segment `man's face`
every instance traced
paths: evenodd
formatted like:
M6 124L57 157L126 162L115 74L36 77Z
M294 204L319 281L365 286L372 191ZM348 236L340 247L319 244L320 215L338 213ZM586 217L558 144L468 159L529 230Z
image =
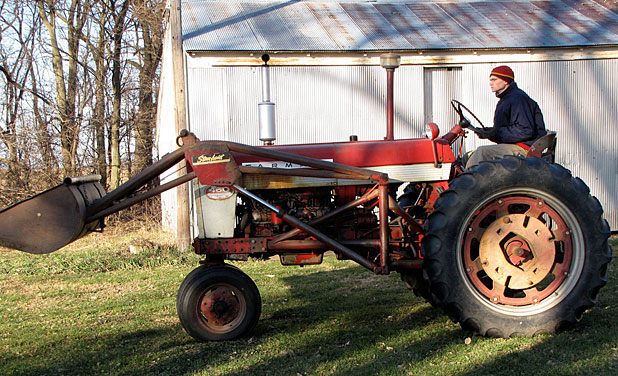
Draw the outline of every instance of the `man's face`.
M496 94L501 94L508 87L508 83L500 78L492 75L489 79L491 91Z

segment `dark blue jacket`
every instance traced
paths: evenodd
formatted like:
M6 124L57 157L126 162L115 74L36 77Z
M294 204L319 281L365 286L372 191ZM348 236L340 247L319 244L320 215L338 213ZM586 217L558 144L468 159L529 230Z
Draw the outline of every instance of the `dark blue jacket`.
M545 126L542 113L537 103L532 99L522 90L518 88L516 83L512 82L506 90L497 96L500 98L495 110L494 119L495 137L491 140L498 143L507 143L511 144L520 143L524 143L530 146L535 141L546 134Z

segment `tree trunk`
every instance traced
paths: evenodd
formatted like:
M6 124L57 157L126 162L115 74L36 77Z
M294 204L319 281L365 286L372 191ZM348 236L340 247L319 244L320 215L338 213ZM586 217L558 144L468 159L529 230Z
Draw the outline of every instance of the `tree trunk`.
M101 177L101 183L105 188L107 185L107 171L105 141L105 79L106 75L105 54L105 47L107 39L105 29L107 18L107 13L102 11L100 15L99 24L99 30L97 46L93 53L96 67L95 76L95 103L93 123L96 143L95 156L95 170Z
M73 167L73 161L70 159L72 154L70 148L71 143L69 139L66 130L71 121L69 114L67 99L67 92L64 79L64 69L56 32L56 10L52 1L46 1L49 9L45 10L45 2L41 0L37 0L37 4L39 9L39 15L49 34L51 46L52 61L51 61L56 83L56 99L61 132L60 136L64 176L72 175Z
M119 13L114 17L115 23L113 30L113 41L114 41L112 77L113 103L111 130L111 145L110 143L111 156L110 189L116 189L120 184L120 138L121 116L120 110L122 97L121 76L121 57L122 35L124 31L124 21L128 9L129 1L125 0L122 5Z
M90 1L72 0L66 20L68 44L68 72L65 85L65 71L56 31L56 21L58 17L55 6L56 2L49 0L45 1L37 0L40 18L47 29L50 37L52 60L52 68L54 73L56 84L58 115L60 123L60 137L62 152L62 158L64 177L75 174L75 155L79 139L80 122L75 117L75 108L77 92L77 69L80 45L80 41L83 37L83 27L88 17L90 9ZM48 9L44 9L46 4Z
M138 30L142 33L143 46L141 53L143 64L140 68L139 79L139 105L135 129L135 148L134 169L136 173L152 164L153 146L153 135L156 112L155 90L156 84L156 76L162 54L163 14L163 1L153 7L149 7L141 2L142 8L134 10L138 23Z

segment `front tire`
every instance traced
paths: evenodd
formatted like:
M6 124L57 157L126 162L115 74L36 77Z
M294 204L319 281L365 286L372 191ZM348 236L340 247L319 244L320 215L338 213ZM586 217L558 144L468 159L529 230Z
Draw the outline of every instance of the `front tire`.
M214 266L203 265L193 270L185 279L179 289L177 297L177 310L181 323L188 334L199 341L216 341L233 340L245 335L254 328L259 319L261 311L261 299L257 287L250 277L239 269L229 265L223 264Z
M607 282L607 265L611 258L612 250L607 241L611 231L602 216L603 212L598 200L590 195L588 187L580 179L572 177L569 171L558 165L551 165L537 158L508 157L500 160L485 162L455 179L437 201L433 212L428 219L422 250L425 259L423 268L435 300L455 322L477 334L496 337L529 336L541 333L553 333L570 327L580 320L583 312L596 304L598 291Z

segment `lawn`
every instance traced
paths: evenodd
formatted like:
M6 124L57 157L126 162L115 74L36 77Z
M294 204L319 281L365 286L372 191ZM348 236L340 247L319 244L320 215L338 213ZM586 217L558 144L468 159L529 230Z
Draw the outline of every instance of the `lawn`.
M15 251L0 251L0 375L80 375L103 374L128 375L433 375L618 375L618 271L615 262L611 264L609 284L601 291L599 305L586 313L576 329L558 334L505 340L472 336L405 288L398 275L376 276L349 261L340 261L329 255L321 265L304 267L283 266L276 260L240 262L234 263L254 279L261 293L263 304L261 320L250 336L236 341L217 343L198 343L186 334L178 321L175 305L176 292L184 277L198 265L198 255L178 252L167 234L142 230L125 233L113 230L104 234L93 234L51 255L31 255Z

